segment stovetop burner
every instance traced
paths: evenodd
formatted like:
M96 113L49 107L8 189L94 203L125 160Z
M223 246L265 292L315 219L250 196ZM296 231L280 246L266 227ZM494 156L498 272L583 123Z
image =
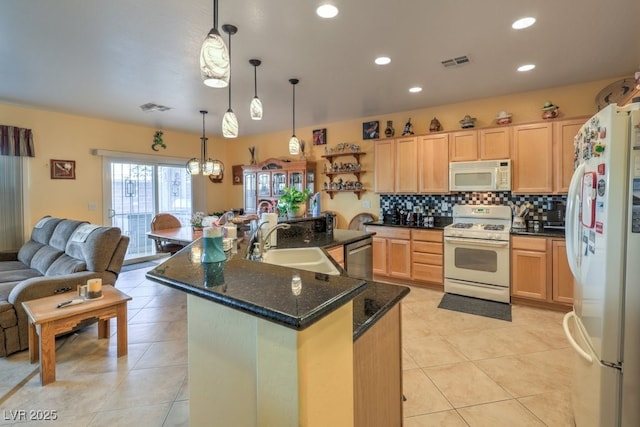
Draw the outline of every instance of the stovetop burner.
M485 224L483 228L484 230L495 231L500 231L504 230L504 225L500 224Z
M460 228L465 229L470 228L474 225L471 223L455 223L450 226L453 228Z

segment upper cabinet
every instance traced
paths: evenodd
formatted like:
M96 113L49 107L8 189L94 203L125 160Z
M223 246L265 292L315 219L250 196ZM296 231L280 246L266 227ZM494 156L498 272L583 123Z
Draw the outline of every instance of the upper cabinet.
M449 147L449 159L451 162L466 161L473 161L478 159L478 130L465 130L463 131L458 131L449 133L450 142Z
M417 137L410 136L396 139L395 156L396 160L395 175L395 191L398 193L416 193L418 190L418 172L417 149Z
M553 123L554 162L554 191L557 193L567 193L574 169L575 152L574 145L574 139L580 128L588 119L588 117L580 118L557 121Z
M419 193L440 194L449 193L449 134L445 133L437 133L435 134L418 136L418 149Z
M463 161L490 160L505 159L510 158L510 145L511 127L496 127L486 129L457 131L448 133L450 138L449 147L449 161L454 162Z
M552 123L548 122L512 126L512 192L524 194L549 194L553 192L553 169L552 154L553 150L552 131Z
M374 144L374 191L377 193L395 193L395 139L387 139L385 140L377 140Z

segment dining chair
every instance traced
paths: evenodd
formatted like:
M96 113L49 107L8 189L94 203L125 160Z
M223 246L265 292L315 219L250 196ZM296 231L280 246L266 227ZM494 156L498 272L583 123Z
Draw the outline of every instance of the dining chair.
M159 213L151 220L151 230L155 231L182 227L182 225L177 217L168 213ZM156 252L163 253L169 253L172 255L180 250L185 246L180 244L154 239L154 241L156 248Z

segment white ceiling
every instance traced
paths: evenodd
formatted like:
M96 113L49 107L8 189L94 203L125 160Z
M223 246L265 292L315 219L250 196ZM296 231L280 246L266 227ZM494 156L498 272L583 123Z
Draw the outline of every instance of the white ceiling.
M494 0L332 0L341 10L336 18L324 21L314 13L321 0L219 0L219 27L228 22L240 28L232 40L232 106L239 119L240 136L292 129L292 91L288 78L300 78L296 91L296 128L370 116L383 118L386 114L468 100L614 77L630 76L640 68L640 0L542 0L532 1ZM150 126L201 133L202 119L198 111L208 108L207 134L221 135L220 123L228 102L228 90L205 87L199 77L199 49L213 22L213 0L28 0L0 0L0 101ZM249 103L254 93L252 57L264 61L258 69L258 94L265 107L264 120L253 122L249 116ZM512 21L527 15L538 19L534 27L517 32L511 28ZM440 61L467 54L472 61L465 66L444 69ZM165 112L142 112L139 106L150 101L173 108ZM389 55L393 61L385 67L372 64L377 55ZM518 74L516 66L535 62L535 71ZM425 89L419 94L410 94L407 89L417 84Z

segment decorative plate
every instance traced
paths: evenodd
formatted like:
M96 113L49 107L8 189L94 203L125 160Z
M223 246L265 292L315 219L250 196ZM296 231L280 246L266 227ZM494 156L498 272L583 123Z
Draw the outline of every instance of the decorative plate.
M600 110L610 104L615 103L619 103L627 98L634 89L636 83L633 77L629 77L615 82L602 89L596 96L596 102L598 110Z

